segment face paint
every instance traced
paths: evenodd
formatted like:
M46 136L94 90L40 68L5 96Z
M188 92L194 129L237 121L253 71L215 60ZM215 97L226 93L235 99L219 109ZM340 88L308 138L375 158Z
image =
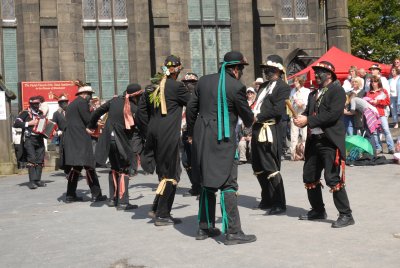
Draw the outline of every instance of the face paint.
M264 74L266 78L266 80L271 81L276 80L277 76L276 77L277 69L277 68L270 66L266 66L268 67L264 68Z
M321 71L323 70L318 70L315 74L317 84L321 87L324 86L325 82L328 80L328 76L327 72Z
M64 101L62 102L60 102L59 105L64 111L68 105L68 102Z
M92 98L92 96L93 95L89 94L85 97L85 100L89 102Z
M38 112L39 110L39 108L40 104L38 103L32 103L31 102L30 107L34 112Z

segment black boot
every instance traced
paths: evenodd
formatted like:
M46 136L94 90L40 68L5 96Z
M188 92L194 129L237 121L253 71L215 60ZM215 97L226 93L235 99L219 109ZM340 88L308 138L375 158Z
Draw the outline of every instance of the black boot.
M105 201L107 200L107 196L106 195L102 195L102 193L99 182L97 174L95 170L91 168L87 169L86 170L86 175L89 187L91 191L92 198L92 202L96 202Z
M339 212L339 216L337 220L337 221L332 224L332 228L340 228L355 224L355 222L352 216L352 211L350 208L350 206L346 190L347 189L343 188L338 191L334 191L333 193L333 197L334 203Z
M72 168L69 173L67 177L68 181L67 188L66 198L65 202L67 203L84 201L83 200L83 198L76 195L76 191L80 174L80 172Z
M270 182L267 178L267 175L263 173L264 174L261 174L257 175L257 179L260 185L261 189L261 202L256 206L252 209L262 209L262 210L271 208L273 203L272 202L272 194L270 189L272 186L271 187Z
M112 170L112 171L109 172L109 200L107 205L110 207L114 207L117 206L117 192L116 194L117 186L116 188L117 182L117 176L118 176L117 172ZM114 175L115 177L115 182L114 179Z
M299 218L301 220L314 220L325 219L328 217L327 216L324 205L321 188L321 184L318 184L314 187L316 188L308 189L307 190L308 199L312 208L312 209L305 214L300 215Z
M153 203L151 209L148 213L148 215L149 217L154 219L156 214L158 203L160 195L158 194L157 193L153 201Z
M282 178L280 173L279 173L269 179L272 187L273 187L273 205L271 209L268 213L268 215L277 215L282 214L286 212L286 201L284 187Z
M39 187L45 187L47 186L46 183L44 183L41 179L42 172L43 166L39 164L40 165L35 166L36 176L35 184Z
M129 185L129 176L125 174L122 173L120 177L119 178L118 184L119 186L119 190L117 194L117 210L130 210L138 208L138 206L136 205L129 204L129 193L128 189ZM123 193L120 188L121 183L123 183L125 191L124 189Z
M224 245L233 245L237 244L250 243L256 241L256 235L245 235L241 229L240 217L237 205L237 199L236 192L221 192L221 194L224 194L226 214L228 218L228 228L225 237Z
M203 240L209 237L214 237L220 235L221 231L217 228L215 228L215 219L216 201L216 197L215 192L204 188L200 196L199 203L199 214L200 212L199 228L196 236L196 240ZM207 200L208 208L206 205L206 198Z
M170 207L172 207L173 198L175 198L170 195L174 195L174 187L173 183L168 181L169 182L166 182L165 188L163 194L159 196L158 201L155 220L155 225L158 226L172 225L175 224L174 219L171 217L170 212Z
M35 189L37 188L37 184L36 186L35 182L37 174L36 173L35 166L28 165L28 170L29 180L28 187L31 189Z

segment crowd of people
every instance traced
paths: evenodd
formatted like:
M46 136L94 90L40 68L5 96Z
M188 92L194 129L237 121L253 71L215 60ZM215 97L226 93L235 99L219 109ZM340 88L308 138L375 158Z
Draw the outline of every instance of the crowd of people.
M377 155L382 152L379 132L384 132L389 153L394 153L394 144L389 131L387 106L390 107L396 129L397 124L400 61L396 60L389 81L380 75L380 65L371 65L371 74L352 66L349 71L349 78L341 85L336 76L334 66L328 62L321 62L313 67L318 87L313 89L306 88L304 78L295 77L292 89L286 81L286 72L281 56L269 55L261 66L265 78L257 78L251 87L246 87L240 79L248 62L241 52L232 51L225 54L218 73L206 75L200 78L195 73L187 73L182 80L178 80L182 67L181 59L173 54L166 58L161 70L144 89L140 84L130 84L123 93L101 104L92 87L79 81L76 97L71 103L65 95L58 98L59 108L51 118L58 126L56 135L59 141L60 162L67 179L65 203L83 201L76 193L79 178L84 168L93 202L107 201L109 206L122 210L135 209L139 206L129 203L129 177L137 174L139 163L146 173L156 173L159 182L149 215L154 221L155 226L179 224L182 220L172 217L171 212L183 165L191 183L191 189L183 196L199 196L199 221L196 239L201 240L224 233L226 246L256 241L256 236L244 233L241 226L237 200L238 182L238 165L250 162L255 175L260 185L261 200L253 209L268 210L268 215L286 214L286 200L283 179L280 171L282 158L288 152L291 160L304 160L303 180L312 209L305 214L299 216L299 220L315 220L327 218L321 190L322 186L321 177L323 169L325 181L333 195L333 201L339 213L338 219L332 224L333 228L345 227L355 223L345 187L344 166L346 157L345 135L365 135L371 139ZM15 133L19 140L15 142L19 159L24 158L29 172L29 188L34 189L47 186L40 180L44 163L45 143L43 134L35 132L35 127L40 119L45 117L42 96L34 96L29 99L29 108L21 112L14 123ZM96 170L98 166L104 166L109 163L109 196L103 195ZM221 197L222 231L215 226L216 194L219 190ZM286 136L290 137L290 146L286 146Z

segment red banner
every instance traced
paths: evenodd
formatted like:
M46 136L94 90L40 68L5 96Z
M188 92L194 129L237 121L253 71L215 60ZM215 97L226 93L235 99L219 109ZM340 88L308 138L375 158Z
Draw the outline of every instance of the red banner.
M57 102L60 95L66 95L70 102L75 99L75 95L78 90L77 84L76 86L73 81L39 81L35 82L21 82L21 92L22 108L26 110L29 106L29 98L33 96L37 96L39 95L43 96L46 102Z

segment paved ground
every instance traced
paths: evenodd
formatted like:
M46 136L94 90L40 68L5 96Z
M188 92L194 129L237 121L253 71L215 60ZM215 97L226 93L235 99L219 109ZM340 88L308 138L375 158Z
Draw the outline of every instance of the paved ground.
M60 172L45 173L43 177L49 187L30 190L26 187L27 175L17 175L0 178L0 267L400 267L400 239L394 238L392 234L400 231L400 165L392 165L370 167L353 167L347 169L348 190L356 225L341 229L331 229L330 224L338 217L330 194L326 188L324 194L329 220L318 222L298 221L297 216L309 208L305 190L301 181L302 163L284 161L282 171L285 184L288 208L286 216L266 216L265 212L250 209L259 201L259 186L252 174L250 165L242 165L239 169L240 196L239 201L243 231L257 235L258 240L254 243L234 246L223 246L223 237L201 241L195 241L198 202L194 198L181 196L188 190L188 178L184 175L176 196L173 212L174 216L182 218L183 224L156 228L147 216L154 194L152 190L156 185L155 176L140 174L131 181L130 189L131 203L141 206L132 212L121 212L107 206L103 203L95 204L88 202L64 204L66 181ZM104 192L108 192L107 170L99 170L100 179ZM83 180L78 184L79 193L89 198L87 183ZM218 210L218 226L220 226L220 214Z

